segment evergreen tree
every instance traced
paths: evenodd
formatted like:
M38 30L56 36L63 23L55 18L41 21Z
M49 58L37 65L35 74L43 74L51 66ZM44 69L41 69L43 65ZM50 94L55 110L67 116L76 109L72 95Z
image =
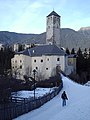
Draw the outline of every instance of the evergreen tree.
M83 57L82 52L80 47L78 51L77 50L77 54L80 58L80 56Z
M83 62L83 71L87 72L87 65L88 67L87 62L88 56L86 47L83 54L84 59Z
M89 72L88 66L89 62L87 53L87 49L85 49L83 55L81 50L80 47L77 53L77 61L76 66L77 64L76 69L77 67L77 72L79 75L81 79L80 78L80 83L83 84L87 82L88 70Z
M68 48L66 48L66 52L69 56L70 54L70 52Z
M14 57L14 52L11 51L11 48L7 47L7 48L4 49L6 50L1 50L0 53L0 73L1 75L5 75L10 68L11 70L11 58Z
M23 49L23 45L19 45L19 47L18 52L25 50Z
M88 56L90 59L90 49L89 47L89 52Z
M83 68L83 62L84 60L82 52L80 48L79 49L77 52L77 56L76 63L77 72L79 75L82 70Z
M87 62L87 79L89 82L90 78L90 49L89 47L89 52Z
M75 52L74 47L71 51L71 54L75 54Z
M87 49L85 47L84 54L85 55L83 55L86 60L87 58L87 54L88 56L87 51Z

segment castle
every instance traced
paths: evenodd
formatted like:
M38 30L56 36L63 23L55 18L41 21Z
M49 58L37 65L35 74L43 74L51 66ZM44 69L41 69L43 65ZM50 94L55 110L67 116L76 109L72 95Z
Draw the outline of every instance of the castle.
M31 76L33 75L33 72L31 71L35 70L37 71L36 74L36 79L39 80L43 80L48 78L57 74L57 68L58 68L58 72L60 72L59 70L61 70L67 74L69 74L74 71L76 70L75 63L76 61L73 62L71 58L69 58L65 51L61 49L60 42L60 16L54 11L52 11L46 18L46 44L37 46L29 49L23 50L25 51L17 52L14 56L14 58L12 58L11 63L12 67L12 71L13 77L15 77L19 79L24 79L24 75Z

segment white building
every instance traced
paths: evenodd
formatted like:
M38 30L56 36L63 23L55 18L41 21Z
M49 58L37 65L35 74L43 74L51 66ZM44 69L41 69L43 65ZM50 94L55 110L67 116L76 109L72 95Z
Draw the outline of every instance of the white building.
M18 52L19 50L20 43L19 45L19 43L15 43L13 46L13 51Z
M31 48L31 44L32 46L31 42L30 44L26 44L24 45L24 49Z
M23 54L19 52L18 54L15 54L14 58L11 59L12 71L13 77L20 79L23 79L23 75L26 75L26 73L29 77L29 72L30 74L29 69L31 64L30 63L31 59L29 55L26 54L25 56L23 52Z
M12 60L12 68L13 74L15 77L23 79L23 75L25 75L32 76L32 72L35 68L37 72L37 78L38 80L48 78L52 76L55 76L56 74L56 67L59 66L61 70L65 72L65 71L67 64L66 58L67 58L66 54L63 50L59 49L56 45L44 45L40 46L37 46L33 48L24 50L24 51L17 53Z

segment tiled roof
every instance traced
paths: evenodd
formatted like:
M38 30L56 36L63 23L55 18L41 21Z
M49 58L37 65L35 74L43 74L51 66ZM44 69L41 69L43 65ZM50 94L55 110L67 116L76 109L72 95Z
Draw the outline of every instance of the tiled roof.
M30 49L27 49L21 52L18 52L18 54L22 54L33 57L33 56L37 56L48 55L58 55L62 56L67 54L61 49L60 49L55 45L43 45L41 46L37 46Z
M21 54L25 55L30 56L29 53L28 49L26 49L26 50L18 52L15 53L17 54Z
M55 11L53 11L46 17L52 16L52 15L60 17Z

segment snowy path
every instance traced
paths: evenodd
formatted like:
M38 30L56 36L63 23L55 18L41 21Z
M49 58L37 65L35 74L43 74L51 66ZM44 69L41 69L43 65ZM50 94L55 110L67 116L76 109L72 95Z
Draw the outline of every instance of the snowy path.
M90 120L90 87L79 85L73 82L67 78L63 76L62 78L63 80L64 86L62 91L54 98L42 106L38 109L32 111L17 118L14 120ZM62 102L60 97L63 90L65 90L68 95L69 99L67 102L67 106L63 107L62 108L61 102Z

